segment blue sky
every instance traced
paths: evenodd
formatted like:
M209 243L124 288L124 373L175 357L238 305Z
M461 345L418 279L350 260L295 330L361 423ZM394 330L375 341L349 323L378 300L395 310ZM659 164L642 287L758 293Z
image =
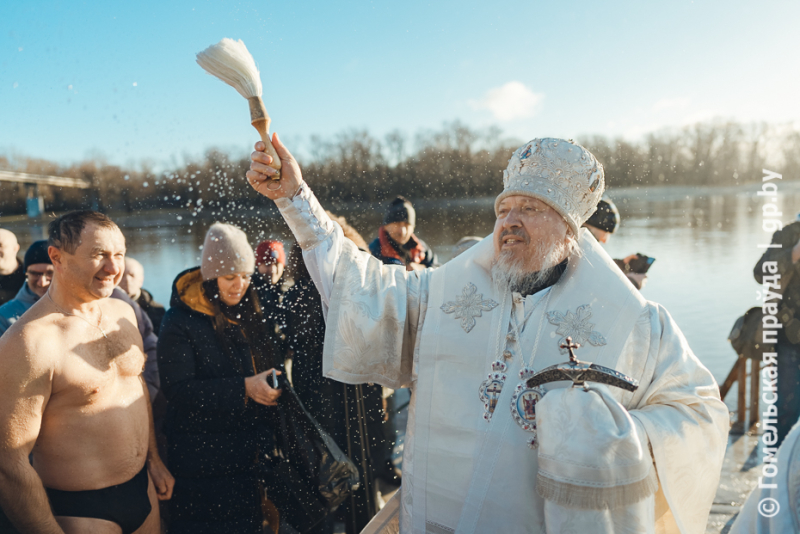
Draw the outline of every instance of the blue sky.
M587 2L436 1L373 2L171 1L102 2L7 0L0 1L0 152L71 162L102 153L111 162L124 164L147 159L158 163L179 162L212 146L246 154L258 136L249 124L247 102L228 86L204 73L194 62L195 53L225 37L244 40L261 69L266 107L273 119L273 128L299 153L312 151L310 135L331 136L348 128L364 128L379 136L397 128L409 135L458 119L477 129L497 124L509 136L526 139L538 136L578 137L588 132L634 139L649 131L720 117L746 121L800 124L800 71L798 67L800 4L792 2Z

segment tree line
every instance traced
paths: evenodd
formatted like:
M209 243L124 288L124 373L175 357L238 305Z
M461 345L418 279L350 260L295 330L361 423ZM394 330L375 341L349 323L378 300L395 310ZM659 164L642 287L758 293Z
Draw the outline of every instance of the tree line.
M456 121L437 130L420 132L411 138L396 130L379 139L364 130L347 130L331 138L310 137L313 155L299 158L305 177L320 198L328 202L383 202L399 194L415 199L454 199L496 196L502 189L501 175L513 150L525 141L504 136L498 127L479 131ZM575 139L595 154L604 167L609 188L662 185L731 186L759 180L764 167L782 173L785 180L800 178L800 133L786 126L715 121L651 133L636 141L593 135ZM243 177L249 166L249 156L235 157L212 147L200 157L157 173L145 163L132 168L108 164L97 158L66 165L42 159L0 156L0 169L81 178L90 181L94 186L87 190L51 187L41 189L48 211L65 211L98 204L101 209L131 211L164 208L198 208L252 205L255 196ZM25 213L25 186L0 182L0 215Z

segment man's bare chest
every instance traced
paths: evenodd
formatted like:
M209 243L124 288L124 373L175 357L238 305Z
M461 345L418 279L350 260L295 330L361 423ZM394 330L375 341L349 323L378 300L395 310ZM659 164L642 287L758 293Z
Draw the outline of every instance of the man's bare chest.
M138 331L129 329L114 329L106 332L106 337L99 335L87 336L82 339L74 339L64 340L63 346L59 350L63 351L59 359L61 363L53 378L53 401L59 400L73 406L115 404L131 402L140 397L143 391L139 377L143 370L145 356L141 350Z

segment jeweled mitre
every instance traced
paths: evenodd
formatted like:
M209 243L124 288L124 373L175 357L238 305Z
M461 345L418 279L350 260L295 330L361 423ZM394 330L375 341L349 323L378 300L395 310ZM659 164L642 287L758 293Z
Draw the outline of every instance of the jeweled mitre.
M574 142L555 138L543 138L530 141L514 152L503 175L504 189L495 202L495 213L502 199L510 196L521 195L536 198L544 202L561 214L576 236L579 228L594 212L605 188L603 167L588 150Z

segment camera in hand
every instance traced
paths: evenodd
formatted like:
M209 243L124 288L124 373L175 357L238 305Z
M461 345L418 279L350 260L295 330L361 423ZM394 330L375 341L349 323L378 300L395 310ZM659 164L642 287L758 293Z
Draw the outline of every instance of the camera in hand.
M654 263L655 259L639 253L637 253L635 258L628 262L627 266L629 271L634 273L641 274L645 274Z
M635 258L626 263L624 260L615 259L614 262L624 273L628 273L645 274L654 262L655 259L639 253L637 253Z

